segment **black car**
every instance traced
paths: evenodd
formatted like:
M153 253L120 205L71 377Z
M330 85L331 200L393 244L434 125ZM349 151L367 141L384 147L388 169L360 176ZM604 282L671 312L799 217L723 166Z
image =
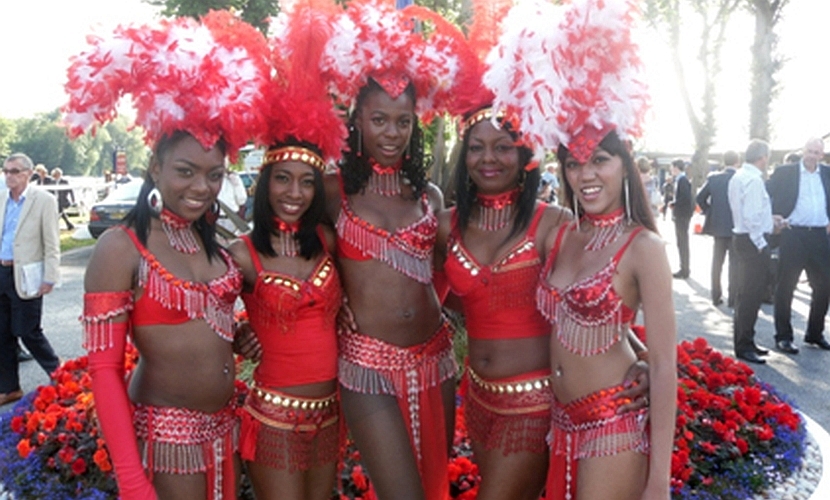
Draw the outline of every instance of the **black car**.
M127 182L129 183L120 184L101 201L92 206L89 213L89 217L88 230L93 237L97 239L105 230L121 222L130 210L135 206L137 198L143 182Z

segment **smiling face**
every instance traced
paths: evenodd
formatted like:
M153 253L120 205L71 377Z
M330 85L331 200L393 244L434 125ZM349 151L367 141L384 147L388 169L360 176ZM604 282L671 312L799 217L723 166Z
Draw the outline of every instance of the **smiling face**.
M208 211L214 203L221 188L222 181L225 174L224 155L219 146L215 146L208 150L204 149L196 139L189 135L184 135L161 153L150 165L150 174L161 195L165 207L186 220L195 221Z
M489 121L482 121L474 126L470 131L466 156L466 167L470 178L476 186L479 193L484 194L495 194L502 193L517 187L520 173L519 160L519 150L510 134L503 130L495 128Z
M585 212L592 214L606 214L614 211L622 206L622 187L624 175L624 170L622 158L611 154L601 148L596 148L586 163L581 164L569 154L564 163L565 178L573 190Z
M305 163L297 161L286 161L277 163L272 166L269 181L269 203L274 214L285 222L290 224L298 222L311 205L315 194L315 179L313 167Z
M407 93L402 94L395 100L384 91L379 89L370 92L362 102L358 109L355 121L355 125L362 135L363 152L383 166L392 166L401 160L410 141L415 124L414 103Z

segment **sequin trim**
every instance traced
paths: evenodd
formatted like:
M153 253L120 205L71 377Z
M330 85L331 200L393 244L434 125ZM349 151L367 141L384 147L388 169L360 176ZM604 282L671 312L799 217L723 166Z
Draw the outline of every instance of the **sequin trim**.
M432 256L437 234L437 219L430 209L428 201L425 194L422 200L424 214L420 219L405 227L398 229L393 233L369 223L357 216L350 208L347 199L343 199L339 216L336 225L337 236L370 257L385 263L397 271L423 284L430 284L432 280Z
M83 336L82 347L90 352L98 352L114 347L113 329L114 318L122 314L128 313L134 309L134 298L132 290L113 292L90 292L84 294L84 311L80 318L83 328Z

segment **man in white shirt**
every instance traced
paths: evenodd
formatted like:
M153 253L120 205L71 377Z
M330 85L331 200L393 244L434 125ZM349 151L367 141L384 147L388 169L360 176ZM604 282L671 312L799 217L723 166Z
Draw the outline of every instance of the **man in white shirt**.
M728 198L733 220L733 248L737 257L738 269L737 297L734 310L733 325L734 350L737 358L754 363L765 363L761 355L766 354L766 350L758 348L754 341L756 321L766 287L766 273L758 270L768 268L770 256L769 247L764 234L772 233L774 227L770 199L764 185L764 181L770 153L769 145L765 141L754 139L749 143L745 155L745 162L729 180L728 189Z
M812 138L805 144L800 162L778 167L772 175L767 185L772 202L772 213L782 216L786 223L781 235L779 254L779 277L775 295L775 307L776 346L782 353L797 354L798 350L793 344L793 330L791 322L791 311L793 295L802 271L806 271L812 291L810 311L804 339L806 343L823 350L830 350L830 343L823 337L825 316L830 298L830 243L827 236L830 229L830 167L819 163L824 155L824 144L821 138Z

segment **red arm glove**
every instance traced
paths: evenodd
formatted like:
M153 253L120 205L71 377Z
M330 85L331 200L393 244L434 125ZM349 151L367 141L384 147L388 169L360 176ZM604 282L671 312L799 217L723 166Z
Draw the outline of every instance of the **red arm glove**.
M132 309L132 292L86 293L85 296L85 310L83 320L85 328L85 346L90 350L88 358L96 411L116 474L121 500L157 500L157 495L141 464L135 433L127 431L133 429L131 404L128 397L124 377L124 357L127 339L128 322L114 323L111 318ZM113 305L113 298L122 301L121 307L102 310L102 306ZM117 293L120 297L113 297Z

